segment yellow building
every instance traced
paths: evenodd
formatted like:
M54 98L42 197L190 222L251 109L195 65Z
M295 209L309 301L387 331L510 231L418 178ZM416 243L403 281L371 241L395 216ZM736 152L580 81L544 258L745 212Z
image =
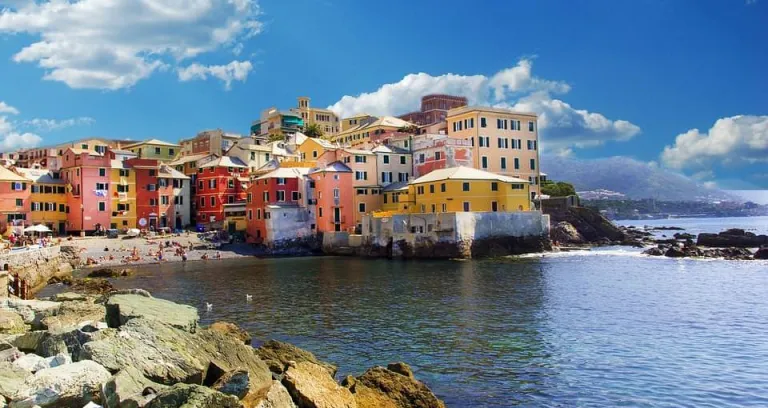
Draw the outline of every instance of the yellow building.
M297 152L299 155L299 160L310 162L317 161L327 150L331 150L337 148L334 145L326 140L317 138L304 137L303 139L297 138L296 142L297 144Z
M483 171L467 167L456 167L433 171L408 183L394 183L382 189L382 211L375 214L377 216L385 216L389 213L439 213L462 212L500 212L531 211L531 205L528 181Z
M338 116L332 111L327 109L310 107L310 97L298 97L298 108L296 109L300 114L305 126L311 124L317 124L323 132L325 138L330 138L337 134L340 130L340 122Z
M136 172L126 166L123 161L113 160L111 165L110 174L110 184L109 191L112 196L110 212L111 210L110 227L117 229L131 229L136 228L137 213L136 192L137 194L136 181Z
M68 211L66 189L66 184L63 179L54 178L48 170L44 169L39 169L17 168L16 170L23 176L31 181L30 194L29 220L31 225L43 224L52 230L56 234L62 234L66 233L67 218Z
M231 234L245 232L247 228L246 207L246 202L240 202L238 203L224 204L224 229Z
M365 123L369 123L375 121L377 118L367 114L359 114L354 116L342 119L341 122L341 127L340 131L344 132L348 130L359 126Z
M136 154L142 159L154 159L167 162L173 161L179 154L181 150L181 145L170 143L155 139L151 139L146 141L124 146L123 148Z
M447 119L448 137L470 141L472 148L473 168L526 180L530 183L530 192L537 195L540 190L540 169L537 115L505 109L467 106L448 110Z
M411 123L395 117L388 116L378 118L370 117L361 117L358 119L345 119L343 123L349 123L354 120L358 120L359 124L342 131L329 139L333 142L347 146L356 146L371 142L377 142L381 136L390 133L397 132L399 129L413 125Z

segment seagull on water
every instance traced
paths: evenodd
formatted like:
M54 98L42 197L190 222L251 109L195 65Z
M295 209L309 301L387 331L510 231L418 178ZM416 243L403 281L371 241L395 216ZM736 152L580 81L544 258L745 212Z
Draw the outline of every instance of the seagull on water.
M246 301L250 302L251 300L252 302L253 296L249 294L246 294Z
M213 304L209 303L206 302L206 309L207 311L211 311L213 307Z

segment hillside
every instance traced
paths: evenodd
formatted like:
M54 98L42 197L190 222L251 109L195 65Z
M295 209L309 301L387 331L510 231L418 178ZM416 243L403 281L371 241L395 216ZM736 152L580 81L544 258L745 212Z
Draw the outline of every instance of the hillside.
M544 156L542 160L542 170L547 173L550 180L560 180L572 183L578 192L588 192L592 194L601 190L623 194L626 198L633 199L653 198L658 200L669 201L713 200L734 199L732 195L720 190L708 188L688 177L644 162L625 157L615 157L599 159L577 159L552 156Z

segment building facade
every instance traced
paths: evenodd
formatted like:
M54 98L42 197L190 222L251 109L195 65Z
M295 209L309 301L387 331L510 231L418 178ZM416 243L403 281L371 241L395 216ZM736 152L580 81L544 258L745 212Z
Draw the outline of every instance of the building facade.
M69 148L63 152L62 161L61 177L67 184L67 201L70 211L67 228L68 231L77 231L81 233L91 232L100 228L107 229L111 223L111 211L110 178L111 158L109 152L104 154L78 149Z
M312 107L310 105L310 97L298 97L298 106L296 110L301 116L305 125L312 124L316 124L323 132L323 137L327 138L331 138L340 131L340 121L338 116L332 111L327 109Z
M125 146L123 148L136 154L138 158L145 159L152 159L167 162L173 161L179 154L181 150L181 145L170 143L155 139L145 141Z
M423 96L421 100L421 110L398 116L399 118L419 126L427 126L446 121L448 110L465 106L468 104L467 97L458 96L435 94Z
M238 134L224 132L219 128L214 130L206 130L199 133L194 137L180 141L180 155L184 156L214 154L214 155L221 156L231 148L234 144L240 140L243 136Z
M248 176L248 167L240 160L225 156L203 164L198 170L196 196L197 201L195 218L196 224L210 229L223 227L224 219L224 204L231 204L245 201L247 188L250 183Z
M352 170L343 163L337 161L326 166L315 169L309 172L309 176L314 185L317 197L317 211L316 216L318 232L353 231L355 227L354 220L354 199L352 183Z
M310 187L310 180L307 176L309 168L280 168L254 179L248 190L246 205L247 217L247 238L249 242L268 245L285 240L307 237L315 233L316 228L314 199L313 198L314 189Z
M28 222L29 214L31 189L30 191L30 181L24 177L4 167L0 167L0 230L4 236L8 236L13 232L20 233Z

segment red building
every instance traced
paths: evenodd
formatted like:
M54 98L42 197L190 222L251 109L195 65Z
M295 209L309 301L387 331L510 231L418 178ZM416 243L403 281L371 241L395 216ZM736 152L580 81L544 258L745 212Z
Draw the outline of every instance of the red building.
M258 243L271 242L284 233L295 233L295 231L276 231L275 229L280 223L270 222L272 216L290 208L306 207L307 199L304 195L305 186L304 179L310 169L304 168L280 168L254 180L247 191L246 209L247 215L247 235L249 242Z
M151 159L130 159L125 161L126 166L135 171L136 179L136 216L138 228L156 230L160 228L179 228L184 227L175 225L176 219L173 204L173 188L172 179L161 177L160 172L161 163L157 160Z
M208 162L198 168L196 196L197 203L196 208L196 221L198 225L206 226L211 229L222 227L224 219L224 204L230 204L246 201L246 191L250 182L248 178L248 166L239 159L225 156Z
M314 182L317 200L316 220L318 232L349 231L354 231L355 224L354 209L353 171L342 162L336 161L324 167L312 170L309 174L310 179Z
M422 97L421 106L421 111L412 112L399 116L399 118L420 126L426 126L445 121L449 109L465 106L469 103L466 97L447 95L434 94Z
M115 155L108 151L104 154L86 150L68 148L63 154L61 170L61 178L68 184L67 203L70 210L68 218L68 231L94 231L98 228L109 228L111 219L111 196L109 191L111 160Z

